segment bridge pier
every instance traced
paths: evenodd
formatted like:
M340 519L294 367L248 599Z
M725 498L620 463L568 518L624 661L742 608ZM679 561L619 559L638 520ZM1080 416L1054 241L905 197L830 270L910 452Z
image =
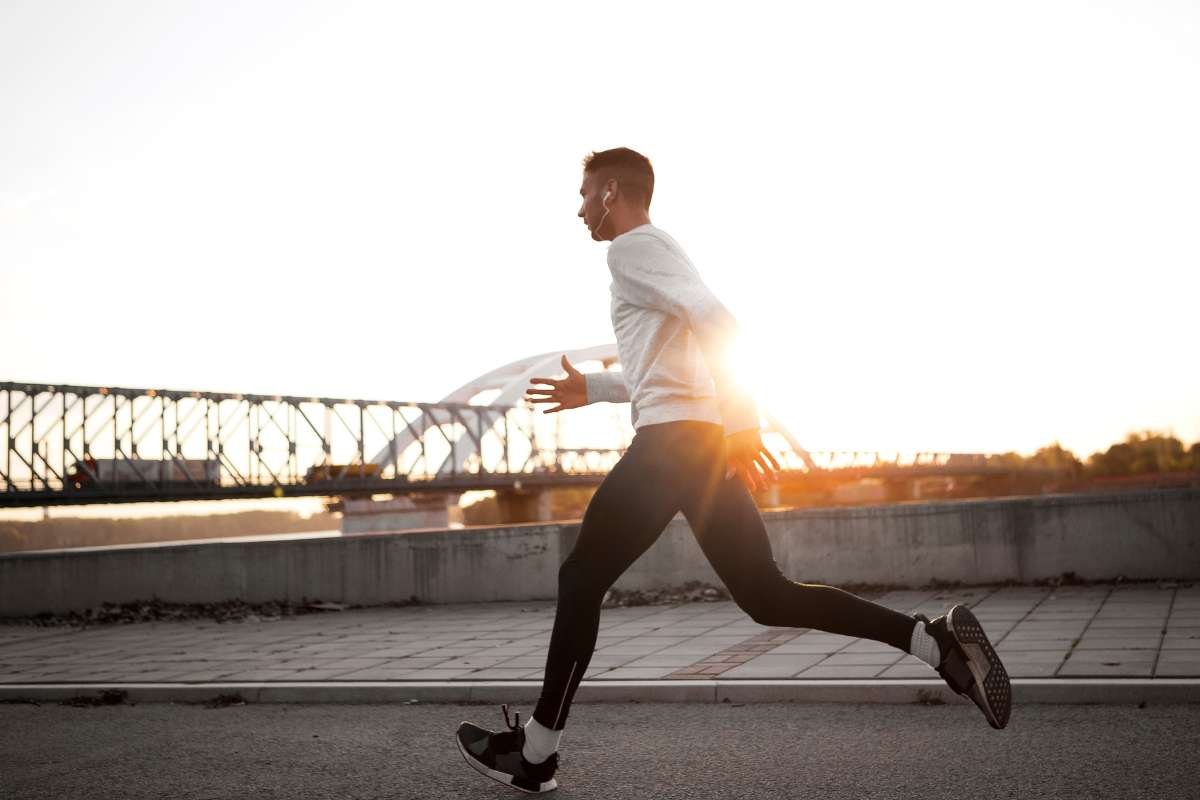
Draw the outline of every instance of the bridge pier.
M536 488L513 488L497 490L496 498L501 524L512 524L524 522L542 522L554 520L552 497L552 490Z
M458 505L459 493L432 493L425 495L407 495L385 500L374 500L370 498L346 498L342 503L341 533L352 534L394 533L405 530L427 528L449 528L452 523L462 524L463 518L462 511Z

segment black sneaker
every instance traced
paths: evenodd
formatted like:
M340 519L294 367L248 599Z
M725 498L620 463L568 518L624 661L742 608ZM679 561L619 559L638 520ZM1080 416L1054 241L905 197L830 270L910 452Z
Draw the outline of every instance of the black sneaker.
M558 763L558 754L554 753L546 761L536 764L528 762L522 753L525 737L524 729L520 724L519 711L515 716L515 722L509 722L507 705L501 705L508 730L497 732L487 730L468 722L462 722L456 731L456 741L460 751L468 763L480 773L519 790L531 793L547 792L558 788L554 776Z
M941 661L936 671L955 692L971 699L984 714L990 725L997 730L1007 726L1011 709L1011 687L1007 672L974 614L964 605L955 605L947 614L932 621L920 613L913 616L926 624L927 631L938 643L941 654Z

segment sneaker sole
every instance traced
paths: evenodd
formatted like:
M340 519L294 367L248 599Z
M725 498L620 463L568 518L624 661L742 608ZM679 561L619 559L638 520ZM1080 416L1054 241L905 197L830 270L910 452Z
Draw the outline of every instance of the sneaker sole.
M491 769L476 759L465 747L456 732L455 741L460 752L468 764L479 773L516 790L528 793L543 793L557 789L556 779L553 778L547 782L540 783L537 788L527 788L514 782L514 776L509 774Z
M1007 725L1011 711L1011 684L1003 664L993 648L977 618L967 607L959 605L954 607L947 616L947 627L967 657L967 664L974 679L968 696L983 712L990 725L996 729L1002 729Z

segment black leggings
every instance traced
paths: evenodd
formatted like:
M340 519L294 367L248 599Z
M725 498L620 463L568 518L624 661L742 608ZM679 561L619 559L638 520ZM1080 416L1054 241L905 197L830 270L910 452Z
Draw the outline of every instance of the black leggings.
M776 564L761 516L750 493L737 476L725 480L726 457L723 427L703 421L679 421L640 427L629 448L607 476L588 505L575 546L560 567L557 610L548 653L542 692L533 717L551 729L563 729L573 696L588 667L596 643L603 596L626 569L651 546L677 512L682 510L703 552L740 607L763 625L808 628L880 641L907 652L915 619L833 587L793 582L783 575Z

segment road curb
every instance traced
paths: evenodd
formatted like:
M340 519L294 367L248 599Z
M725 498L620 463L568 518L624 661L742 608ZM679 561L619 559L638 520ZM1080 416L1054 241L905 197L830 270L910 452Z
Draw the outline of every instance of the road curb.
M538 699L542 683L533 681L454 682L419 681L401 682L321 682L149 683L62 683L0 684L0 702L59 702L76 698L91 699L97 702L203 703L236 697L247 703L501 703L533 703ZM953 693L941 680L770 680L586 681L579 686L576 702L693 702L763 703L768 702L933 704L969 702ZM1200 703L1200 678L1158 679L1016 679L1012 681L1015 704L1169 704Z

